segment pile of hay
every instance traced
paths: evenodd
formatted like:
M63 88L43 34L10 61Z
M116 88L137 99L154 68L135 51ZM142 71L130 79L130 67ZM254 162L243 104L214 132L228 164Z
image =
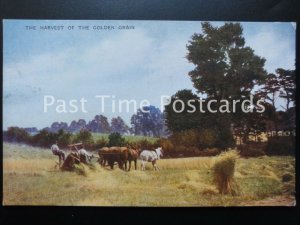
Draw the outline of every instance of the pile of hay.
M89 169L94 170L96 170L96 166L94 164L90 164L84 163L82 161L77 153L71 152L66 158L62 166L61 165L61 170L66 171L75 171L77 174L87 176L88 172Z
M239 156L238 152L235 150L231 150L222 153L218 156L217 157L213 166L212 167L214 179L214 182L220 194L229 194L236 195L238 192L238 187L234 179L235 163Z

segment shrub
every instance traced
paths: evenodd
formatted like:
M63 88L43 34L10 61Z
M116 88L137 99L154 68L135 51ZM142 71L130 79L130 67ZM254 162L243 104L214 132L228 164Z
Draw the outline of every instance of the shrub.
M13 142L21 142L25 143L29 141L30 137L30 136L26 131L25 129L17 127L9 127L8 130L3 133L3 137L4 141Z
M198 156L215 156L219 154L220 152L221 151L217 148L207 148L199 152Z
M144 139L137 141L137 146L140 146L142 150L143 149L153 149L155 148L154 144L149 141L145 138Z
M101 137L96 141L95 146L96 149L104 147L108 145L108 141L105 137Z
M213 170L214 177L214 181L216 185L219 192L219 193L224 194L230 194L234 195L238 193L238 188L234 180L234 175L236 159L238 158L238 152L235 150L231 150L229 151L221 153L217 158L212 168Z
M48 148L57 141L57 137L58 137L56 133L52 133L46 130L41 130L40 132L33 136L31 140L31 144L34 146L46 147Z
M85 148L89 149L93 149L94 147L94 142L91 132L87 130L82 130L77 134L76 135L73 141L74 142L82 142Z
M191 129L192 130L187 130L180 132L174 133L169 139L173 147L173 148L176 152L180 152L186 155L193 155L192 152L196 155L202 156L217 155L219 152L219 144L216 142L218 141L216 137L219 133L212 129L204 129L200 131L199 130ZM214 149L213 151L206 149ZM171 146L169 143L167 145Z
M108 138L109 138L109 140L108 145L111 146L124 146L125 144L125 140L121 135L121 134L117 132L115 133L111 133Z
M266 143L252 142L248 142L250 143L240 145L236 148L239 150L241 156L246 157L257 157L265 155Z
M189 147L193 146L197 147L199 144L199 135L198 131L194 130L185 130L185 131L174 133L170 138L170 139L174 146L183 145L181 146Z
M278 136L274 137L269 137L268 140L266 148L266 154L269 155L294 155L295 153L295 138L292 136Z
M174 152L177 152L175 153L180 154L187 155L189 150L189 147L183 145L179 145L174 147Z
M167 156L171 154L174 148L173 144L172 143L169 139L164 138L160 138L157 144L157 145L162 147L163 151L164 151L164 155Z
M215 146L215 144L217 140L216 141L216 136L215 132L211 129L206 129L202 131L198 133L199 140L198 141L198 142L202 148L207 148Z
M65 130L60 129L58 133L57 132L57 137L58 145L64 148L65 147L67 147L71 142L71 140L72 134L64 131Z

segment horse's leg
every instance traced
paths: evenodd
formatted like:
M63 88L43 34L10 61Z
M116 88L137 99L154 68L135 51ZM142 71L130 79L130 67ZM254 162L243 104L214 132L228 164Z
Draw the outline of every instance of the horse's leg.
M108 163L111 169L113 170L114 162L115 161L109 160Z
M141 164L141 168L143 172L145 169L144 161L142 159Z
M153 166L156 171L156 160L153 160L152 163Z
M155 165L158 171L159 170L160 170L157 164L155 164Z
M129 160L129 166L128 171L130 171L131 167L131 160Z
M135 170L137 170L137 159L134 160L135 166Z
M59 161L59 166L61 166L61 157L62 156L58 155Z
M118 160L118 162L119 168L123 170L124 166L123 168L123 162L120 160Z

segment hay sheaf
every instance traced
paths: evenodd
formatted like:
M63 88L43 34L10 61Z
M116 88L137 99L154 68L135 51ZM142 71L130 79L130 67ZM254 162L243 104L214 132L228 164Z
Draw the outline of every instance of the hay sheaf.
M236 195L238 192L238 188L237 184L234 179L234 177L235 167L236 161L239 157L239 153L235 150L230 150L220 154L215 160L214 164L212 167L214 179L214 183L215 183L220 194L229 194Z

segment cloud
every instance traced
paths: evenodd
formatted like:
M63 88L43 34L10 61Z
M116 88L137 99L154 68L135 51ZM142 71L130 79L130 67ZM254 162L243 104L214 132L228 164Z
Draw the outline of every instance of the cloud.
M277 68L282 68L286 69L290 68L294 68L295 62L295 43L291 39L285 38L285 35L281 33L280 34L281 30L276 29L268 27L263 27L259 29L259 32L246 38L246 44L255 50L255 54L265 58L267 60L265 64L266 68L269 73L274 73Z
M142 29L138 29L134 31L123 32L119 35L112 35L95 42L87 43L83 46L70 46L55 52L49 52L44 54L32 55L28 58L4 65L4 91L6 108L4 115L6 119L5 124L17 121L17 118L11 116L10 112L22 111L26 114L33 114L32 121L18 120L19 126L33 126L29 124L39 124L40 128L60 118L70 123L71 119L86 117L92 119L100 107L99 102L95 101L94 96L100 94L116 95L116 98L124 98L140 100L147 99L158 106L160 99L160 94L173 94L183 84L191 85L186 75L189 66L185 58L185 44L187 40L183 38L164 37L163 42ZM75 115L67 115L43 114L43 97L47 93L67 101L73 98L77 99L83 96L91 99L89 111L89 116L81 114ZM131 114L122 115L129 122Z
M3 85L4 91L4 126L16 125L25 127L34 126L41 128L48 126L54 121L61 121L70 122L74 119L82 118L88 120L93 118L95 114L99 114L100 103L95 99L95 95L115 95L117 99L135 99L139 101L147 98L153 105L160 106L160 95L171 95L183 88L193 89L192 84L187 74L194 66L185 60L186 50L186 45L191 35L199 24L192 25L188 30L185 23L179 28L179 24L173 23L177 26L168 25L163 33L147 26L141 26L133 31L124 31L117 33L100 33L88 35L69 36L65 34L64 40L73 40L59 48L42 54L30 53L29 56L17 61L10 60L11 63L4 63L4 81ZM285 39L283 35L279 35L276 29L263 28L246 38L247 44L254 49L255 53L267 59L266 67L269 72L273 72L278 67L288 68L293 66L295 58L294 43L289 39ZM58 114L53 110L47 114L43 114L43 95L53 94L56 98L61 98L67 101L71 99L88 98L89 102L87 109L90 113ZM52 37L34 45L38 46L59 40L63 37ZM132 112L120 115L129 123ZM119 114L107 114L105 114L110 118ZM21 112L22 116L14 116Z

